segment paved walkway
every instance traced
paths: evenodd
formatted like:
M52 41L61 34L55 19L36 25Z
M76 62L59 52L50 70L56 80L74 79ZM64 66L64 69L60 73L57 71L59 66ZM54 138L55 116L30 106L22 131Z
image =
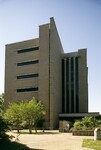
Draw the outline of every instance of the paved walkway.
M50 133L45 132L45 134L40 134L28 135L30 134L26 135L20 135L19 138L19 142L25 144L29 147L33 149L31 150L92 150L88 148L84 148L83 149L82 144L83 139L90 139L94 137L90 136L72 136L72 134L70 133L60 133L57 131L50 131Z

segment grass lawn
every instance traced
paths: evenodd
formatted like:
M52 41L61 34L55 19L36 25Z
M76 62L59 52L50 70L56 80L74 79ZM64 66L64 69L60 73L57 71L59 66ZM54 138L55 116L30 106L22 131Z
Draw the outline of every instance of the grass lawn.
M94 139L84 139L83 142L82 147L93 148L91 149L97 150L101 150L101 141L97 140L97 141L92 140Z
M40 134L44 133L43 130L37 130L37 132L34 130L32 130L32 134ZM20 130L19 134L26 134L30 134L28 129L24 130ZM12 133L14 133L18 134L17 131L18 130L12 130Z
M43 130L45 131L41 130L37 130L37 132L34 131L36 130L32 130L32 134L56 134L60 133L54 130L54 132L52 132L48 130ZM19 134L30 134L29 131L30 130L25 129L27 130L20 130ZM18 130L12 130L12 133L18 134L17 131Z

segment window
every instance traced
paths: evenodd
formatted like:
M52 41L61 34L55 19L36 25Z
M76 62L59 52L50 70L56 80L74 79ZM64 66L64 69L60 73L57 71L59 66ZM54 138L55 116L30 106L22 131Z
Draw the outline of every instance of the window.
M64 109L65 105L65 96L64 83L64 67L65 63L64 65L64 59L62 59L62 113L66 112L65 111L65 107Z
M20 53L24 53L34 51L39 50L39 47L32 47L34 48L22 49L17 51L18 55Z
M71 61L71 112L74 113L74 60L72 56Z
M79 62L78 57L76 57L76 61L75 65L76 71L75 69L76 75L76 111L78 114L79 110L79 75L78 68Z
M38 77L38 73L33 73L35 74L31 74L21 75L17 76L17 79L22 79L29 78Z
M69 63L69 58L67 58L66 61L66 88L67 100L66 98L67 104L67 108L66 113L69 113L69 66L70 68Z
M34 91L38 91L38 87L31 87L27 88L17 89L17 92L29 92Z
M17 63L17 66L22 66L27 65L36 64L40 61L39 60L35 60L33 61L29 61L25 62Z

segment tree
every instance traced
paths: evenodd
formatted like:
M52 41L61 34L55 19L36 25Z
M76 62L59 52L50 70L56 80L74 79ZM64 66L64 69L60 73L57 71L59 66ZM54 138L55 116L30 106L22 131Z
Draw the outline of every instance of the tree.
M40 101L37 101L34 97L31 101L27 102L24 103L23 112L23 118L27 125L28 125L30 135L32 133L33 125L35 127L35 131L37 132L37 128L38 124L41 120L43 120L45 113L44 107L41 103Z
M19 134L20 127L21 129L22 124L26 124L24 125L28 126L29 130L29 133L32 133L32 130L34 126L37 133L37 126L43 122L45 113L44 106L40 103L42 102L38 101L34 98L31 99L33 100L16 103L13 103L9 104L9 106L7 110L6 109L5 117L14 128L15 126Z
M19 102L21 103L13 103L9 104L9 106L7 110L6 109L5 117L12 126L16 128L18 133L19 133L21 127L22 121L22 112L23 102Z
M0 115L2 115L4 110L4 93L0 94Z

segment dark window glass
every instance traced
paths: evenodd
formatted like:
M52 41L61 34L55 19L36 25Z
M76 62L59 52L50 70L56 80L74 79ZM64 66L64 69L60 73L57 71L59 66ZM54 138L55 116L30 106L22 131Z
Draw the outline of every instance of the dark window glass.
M66 113L69 113L69 58L67 58L66 61L66 93L67 97L66 101L67 101Z
M29 61L25 62L17 63L17 66L22 66L27 65L36 64L40 61L39 60L35 60L33 61Z
M34 74L23 75L17 76L17 79L22 79L29 78L38 77L38 73Z
M17 51L17 53L24 53L34 51L39 50L39 47L32 47L34 48L22 49Z
M76 75L76 111L78 114L79 110L79 82L78 84L79 80L78 67L78 57L76 57L75 62L76 60L75 67L76 71L75 69Z
M64 58L62 61L62 111L64 114L64 97L65 93L64 88Z
M71 60L71 82L74 82L74 63L73 65L74 62L72 57Z
M74 113L74 60L72 56L71 61L71 112Z
M38 87L33 87L29 88L17 89L17 92L29 92L34 91L38 91Z

